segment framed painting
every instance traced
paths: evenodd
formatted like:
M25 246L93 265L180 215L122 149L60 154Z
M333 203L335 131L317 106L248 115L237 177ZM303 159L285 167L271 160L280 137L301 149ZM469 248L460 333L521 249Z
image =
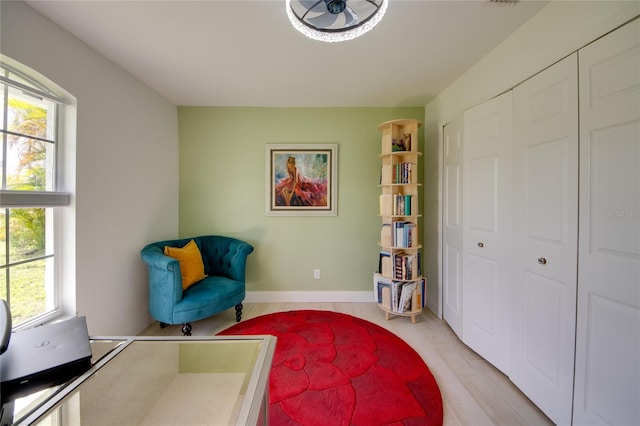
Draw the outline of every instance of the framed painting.
M337 144L265 144L265 215L270 216L337 216Z

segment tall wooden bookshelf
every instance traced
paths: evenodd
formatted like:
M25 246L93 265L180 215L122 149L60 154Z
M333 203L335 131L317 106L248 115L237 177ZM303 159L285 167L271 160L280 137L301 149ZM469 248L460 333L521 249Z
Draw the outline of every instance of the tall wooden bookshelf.
M380 235L380 252L378 270L373 276L374 290L374 298L388 321L393 316L409 316L413 324L425 305L426 283L422 275L421 245L419 239L418 218L420 217L418 159L421 154L418 150L418 129L422 123L413 119L400 119L385 122L379 125L382 136L380 188L379 215L382 221Z

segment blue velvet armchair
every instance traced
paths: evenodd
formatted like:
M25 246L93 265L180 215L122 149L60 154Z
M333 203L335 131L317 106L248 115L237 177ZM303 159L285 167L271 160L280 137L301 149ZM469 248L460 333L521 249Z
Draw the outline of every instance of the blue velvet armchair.
M183 324L183 335L191 335L191 322L206 318L232 307L236 309L236 321L241 321L242 303L245 297L245 269L247 256L253 252L253 246L240 240L222 236L200 236L191 238L161 241L147 245L140 252L142 258L149 268L149 309L153 318L160 322L160 326L164 327L168 324ZM206 277L184 290L182 286L182 277L179 263L177 259L164 255L164 247L184 247L191 239L195 241L201 253Z

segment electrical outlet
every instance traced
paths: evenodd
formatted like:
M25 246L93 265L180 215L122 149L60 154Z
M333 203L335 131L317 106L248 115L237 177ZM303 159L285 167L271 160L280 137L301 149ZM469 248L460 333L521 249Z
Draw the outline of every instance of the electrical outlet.
M314 279L320 279L320 269L314 269Z

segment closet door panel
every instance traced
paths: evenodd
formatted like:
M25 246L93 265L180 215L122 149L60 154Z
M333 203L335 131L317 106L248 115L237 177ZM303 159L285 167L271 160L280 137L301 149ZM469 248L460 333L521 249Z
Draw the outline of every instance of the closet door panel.
M567 245L564 219L565 209L556 209L548 207L563 206L566 195L566 185L558 184L566 181L565 172L568 159L569 141L565 138L553 140L524 148L523 156L525 161L524 168L527 180L524 184L527 189L528 201L526 205L526 234L525 238L563 247Z
M638 170L640 124L636 121L592 132L591 137L589 162L591 179L590 186L591 210L604 212L604 217L597 215L591 215L591 251L595 253L606 254L616 257L637 257L640 252L640 239L637 230L637 221L633 219L639 215L637 199L638 184L640 177Z
M499 263L489 257L482 255L467 254L465 258L465 265L466 271L473 274L473 283L466 290L465 297L468 297L468 306L465 312L466 330L466 337L473 335L481 338L485 341L499 343L500 335L495 313L499 308L498 304L499 280ZM477 347L483 347L479 342Z
M640 265L640 22L636 20L580 50L580 221L579 272L575 378L574 424L640 424Z
M443 192L443 262L444 266L443 285L443 316L445 320L460 338L462 334L462 202L462 116L443 127L443 167L444 171Z
M526 350L524 354L525 362L530 366L537 369L549 383L559 384L561 380L561 366L558 359L557 353L563 342L563 337L558 325L564 318L563 310L565 301L567 297L565 284L559 281L553 280L538 274L527 272L524 276L524 294L525 308L523 313L525 316L523 333L526 337ZM540 316L538 312L541 306L544 306L545 314Z
M571 423L573 391L573 373L577 276L578 162L578 104L577 55L574 54L540 73L514 89L514 225L513 243L514 252L511 380L557 424Z
M511 91L467 111L464 115L463 150L463 322L462 341L503 372L508 372L509 366L510 283L511 261L510 239L511 231L511 140L512 114Z

